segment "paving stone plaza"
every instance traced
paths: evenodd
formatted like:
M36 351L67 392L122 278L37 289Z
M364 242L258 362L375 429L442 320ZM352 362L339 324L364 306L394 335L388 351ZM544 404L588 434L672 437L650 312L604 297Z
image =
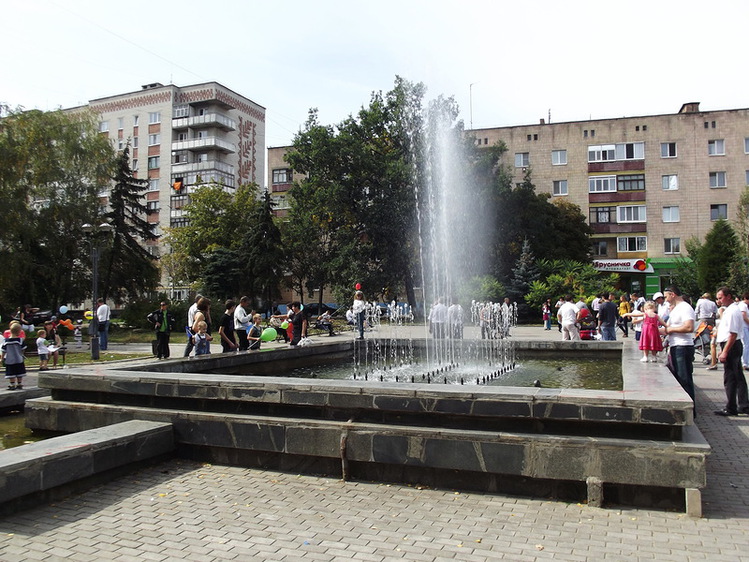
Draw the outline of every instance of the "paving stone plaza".
M708 458L708 485L703 491L703 519L693 519L684 514L647 509L607 507L602 509L580 504L490 494L377 483L204 464L176 459L140 470L52 505L45 505L0 518L0 560L285 560L536 560L641 559L664 560L749 560L749 417L722 418L711 413L725 405L721 371L707 371L699 363L694 367L697 392L697 424L714 450ZM557 338L557 331L545 332L539 327L520 327L513 333L518 339ZM182 345L174 345L173 354L178 355Z

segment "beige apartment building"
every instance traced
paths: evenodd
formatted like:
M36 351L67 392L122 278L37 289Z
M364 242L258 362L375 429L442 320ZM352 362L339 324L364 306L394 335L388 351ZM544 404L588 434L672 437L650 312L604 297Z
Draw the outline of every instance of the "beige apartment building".
M749 109L701 111L698 102L684 104L678 113L547 124L543 119L537 124L469 130L480 146L490 146L501 140L506 144L508 163L515 169L515 182L521 182L526 169L530 168L532 181L538 192L548 192L555 198L566 198L581 208L593 230L593 264L601 271L620 271L625 290L644 291L648 296L664 287L677 258L685 255L684 242L694 235L702 239L718 218L736 221L740 196L749 182Z
M182 226L187 223L183 210L191 195L202 183L219 182L231 193L241 184L253 182L262 186L265 176L265 108L216 82L209 82L182 87L157 83L142 86L140 90L91 100L86 107L99 114L99 132L109 136L115 148L121 150L129 143L132 168L136 176L149 181L145 197L148 210L147 220L154 225L154 232L160 236L166 227ZM170 288L171 298L186 298L186 291L173 285L169 279L162 279L164 286ZM157 257L165 250L161 241L149 242L149 251ZM106 205L108 193L107 189L101 193L102 205Z

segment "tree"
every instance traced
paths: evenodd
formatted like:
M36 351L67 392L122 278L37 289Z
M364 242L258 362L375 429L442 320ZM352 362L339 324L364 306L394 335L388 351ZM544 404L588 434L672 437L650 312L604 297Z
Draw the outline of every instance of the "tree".
M718 287L729 282L731 264L737 257L739 250L739 240L730 224L725 219L719 219L705 237L704 243L700 249L697 264L697 281L701 292L715 292Z
M102 295L104 299L111 298L117 303L122 303L128 298L133 298L150 292L157 286L159 279L159 272L152 255L146 250L145 243L159 239L153 231L153 226L144 218L148 211L143 201L143 193L147 188L148 180L135 178L130 166L129 144L117 157L115 172L109 198L109 209L104 215L105 220L114 228L111 244L101 260L105 266L102 273L103 283Z
M242 253L246 258L246 273L251 282L252 294L263 299L268 307L279 295L278 288L279 280L283 273L283 265L284 255L281 243L281 234L273 219L273 204L269 192L265 191L261 204L257 209L248 232Z
M532 282L537 280L539 276L539 270L535 263L535 259L530 248L530 244L526 238L523 243L522 252L515 265L512 272L512 276L507 286L507 296L513 301L518 303L518 315L522 318L526 318L531 315L529 308L525 301L525 296L528 292Z
M578 262L571 260L557 260L539 259L537 263L539 271L539 279L530 283L529 291L525 296L525 302L530 306L532 310L540 312L540 308L543 302L549 298L553 301L566 294L570 294L584 298L591 298L595 295L605 292L615 292L615 288L619 282L619 273L603 274L594 268L590 263Z
M90 294L91 286L89 247L80 243L84 238L82 224L100 224L98 193L111 177L114 154L109 141L98 133L96 116L89 112L31 111L7 110L0 123L0 256L3 266L0 270L0 299L11 306L32 303L36 306L56 309L60 304L81 301Z

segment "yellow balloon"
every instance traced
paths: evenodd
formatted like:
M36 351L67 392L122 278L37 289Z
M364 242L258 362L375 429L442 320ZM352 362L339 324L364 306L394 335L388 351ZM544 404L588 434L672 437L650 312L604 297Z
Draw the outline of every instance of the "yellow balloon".
M84 314L84 318L87 320L92 320L93 318L93 312L89 310L86 310Z

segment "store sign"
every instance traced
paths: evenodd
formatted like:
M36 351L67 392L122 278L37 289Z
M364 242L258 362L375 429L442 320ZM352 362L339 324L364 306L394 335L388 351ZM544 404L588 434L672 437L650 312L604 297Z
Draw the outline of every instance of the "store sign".
M593 260L593 267L600 271L626 273L655 273L649 259L607 259L605 260Z

